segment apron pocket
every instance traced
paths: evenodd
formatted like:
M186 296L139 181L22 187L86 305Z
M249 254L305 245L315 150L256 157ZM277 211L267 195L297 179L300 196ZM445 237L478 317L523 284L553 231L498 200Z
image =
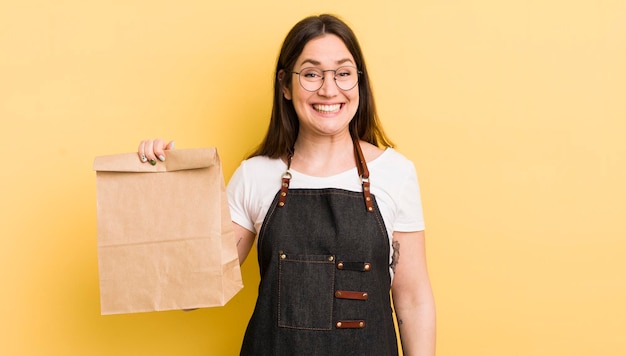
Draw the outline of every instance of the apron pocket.
M334 255L290 255L281 251L279 255L279 275L278 286L279 290L278 307L278 327L315 330L332 330L333 299L335 266Z

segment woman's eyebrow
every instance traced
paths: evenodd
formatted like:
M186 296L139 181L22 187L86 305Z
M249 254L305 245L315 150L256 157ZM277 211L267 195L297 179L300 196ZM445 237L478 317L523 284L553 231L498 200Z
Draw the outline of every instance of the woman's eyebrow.
M300 64L303 65L307 63L308 63L315 66L319 66L321 63L319 61L311 59L306 59Z
M337 61L337 64L344 64L348 62L354 64L352 60L353 59L348 58L344 58L344 59Z
M301 66L307 63L308 63L314 66L318 66L321 65L321 62L317 60L311 59L306 59L302 61ZM353 63L352 59L348 58L344 58L335 62L339 65L344 64L348 62L351 63Z

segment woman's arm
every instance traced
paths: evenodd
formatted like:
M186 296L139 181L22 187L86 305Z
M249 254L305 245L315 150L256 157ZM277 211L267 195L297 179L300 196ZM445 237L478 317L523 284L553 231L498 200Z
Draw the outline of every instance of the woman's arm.
M240 265L242 265L249 253L254 241L256 235L252 232L243 227L237 223L233 222L234 234L235 240L237 247Z
M425 249L425 236L423 231L417 232L394 232L393 239L394 256L393 265L395 272L392 288L392 294L394 306L398 321L403 352L405 356L430 356L435 355L436 324L434 299L427 269Z

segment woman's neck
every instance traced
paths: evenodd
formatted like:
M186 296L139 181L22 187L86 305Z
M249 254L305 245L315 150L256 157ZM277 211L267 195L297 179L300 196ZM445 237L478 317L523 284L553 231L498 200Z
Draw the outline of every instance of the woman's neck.
M355 167L354 148L352 139L349 134L339 137L325 137L321 139L313 139L305 137L298 137L294 149L294 154L292 158L291 168L297 171L308 175L317 176L329 176L340 173Z

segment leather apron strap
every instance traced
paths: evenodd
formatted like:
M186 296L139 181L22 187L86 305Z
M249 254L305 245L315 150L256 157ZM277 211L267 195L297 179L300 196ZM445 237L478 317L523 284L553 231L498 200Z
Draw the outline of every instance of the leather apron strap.
M353 143L356 165L361 182L365 205L368 212L374 212L374 207L371 196L370 187L369 172L366 160L364 157L358 138L353 138ZM287 158L288 162L287 171L282 175L281 187L279 195L278 207L283 207L286 203L290 180L292 176L289 170L290 169L293 153L290 153Z

